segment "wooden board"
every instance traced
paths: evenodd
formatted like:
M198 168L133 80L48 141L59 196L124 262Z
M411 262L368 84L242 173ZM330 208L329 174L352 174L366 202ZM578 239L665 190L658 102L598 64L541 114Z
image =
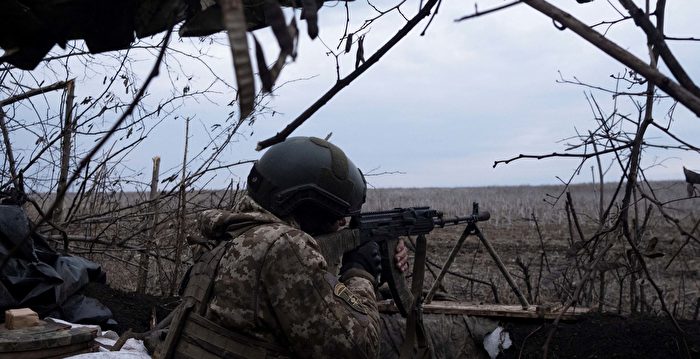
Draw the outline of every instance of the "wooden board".
M90 344L97 335L97 329L85 327L77 328L70 328L70 326L57 323L47 322L38 326L13 330L9 330L4 328L0 328L0 353L11 353L20 354L16 352L32 351L71 346L79 346L84 343Z
M439 314L465 315L504 318L536 318L553 320L558 316L561 310L561 306L554 306L550 305L542 306L531 306L526 310L519 305L481 304L473 304L461 302L445 301L434 301L430 303L423 305L423 313ZM591 308L578 308L570 308L561 318L565 320L574 320L576 317L589 312ZM387 300L378 302L379 311L385 313L392 313L399 312L391 300Z
M26 351L0 353L0 359L53 359L64 358L80 354L94 352L95 350L95 346L92 341L51 348Z

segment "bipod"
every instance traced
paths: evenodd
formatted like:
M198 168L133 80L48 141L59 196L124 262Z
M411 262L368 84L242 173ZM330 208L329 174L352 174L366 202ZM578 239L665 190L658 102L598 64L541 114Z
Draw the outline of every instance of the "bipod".
M523 309L528 309L530 305L525 297L518 287L505 266L500 257L490 243L484 236L477 226L476 222L470 222L466 226L459 239L455 245L425 298L424 303L427 304L431 302L434 295L441 283L444 276L448 271L453 262L467 237L471 235L475 235L485 247L509 285L519 301ZM473 215L479 215L479 203L473 202Z

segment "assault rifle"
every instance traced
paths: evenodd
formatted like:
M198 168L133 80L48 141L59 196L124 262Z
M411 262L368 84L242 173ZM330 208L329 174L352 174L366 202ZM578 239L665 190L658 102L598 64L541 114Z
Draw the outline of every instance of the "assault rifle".
M478 204L474 203L472 215L463 217L445 218L442 212L426 207L396 208L392 210L362 213L351 218L349 228L330 234L317 237L321 252L329 263L335 263L345 252L358 247L369 241L375 241L379 243L382 260L382 278L387 281L395 304L400 313L406 317L414 306L414 295L407 284L403 273L396 268L394 255L400 236L423 236L429 233L435 228L463 224L476 229L475 224L480 221L487 221L490 217L489 212L479 212ZM414 271L419 266L414 263Z

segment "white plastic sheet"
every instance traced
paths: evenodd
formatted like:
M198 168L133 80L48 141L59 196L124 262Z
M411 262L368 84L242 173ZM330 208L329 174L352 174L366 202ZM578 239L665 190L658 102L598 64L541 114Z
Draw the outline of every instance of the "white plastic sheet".
M505 332L503 327L499 326L493 331L489 334L485 336L483 341L484 347L488 353L491 359L495 359L498 355L500 353L511 346L512 342L510 338L509 333Z
M102 331L100 327L95 325L83 325L70 323L62 320L51 318L46 318L55 322L70 325L73 327L86 327L97 328L99 335L95 340L100 344L99 352L81 354L68 357L74 359L150 359L151 357L148 353L142 341L137 339L128 339L119 351L112 351L108 348L115 344L118 338L118 334L110 330L106 331Z

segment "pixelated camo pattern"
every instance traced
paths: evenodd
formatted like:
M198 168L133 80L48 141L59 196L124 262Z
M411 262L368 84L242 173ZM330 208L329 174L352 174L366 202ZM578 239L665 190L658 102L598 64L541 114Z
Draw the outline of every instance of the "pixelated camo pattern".
M294 222L281 220L262 208L250 198L245 198L234 212L211 210L202 212L198 227L207 238L217 241L234 231L253 222L260 225L231 240L233 244L221 260L206 316L223 326L291 349L296 358L376 358L379 350L379 321L373 284L361 276L351 276L339 284L336 276L327 272L327 266L314 239L299 229Z

